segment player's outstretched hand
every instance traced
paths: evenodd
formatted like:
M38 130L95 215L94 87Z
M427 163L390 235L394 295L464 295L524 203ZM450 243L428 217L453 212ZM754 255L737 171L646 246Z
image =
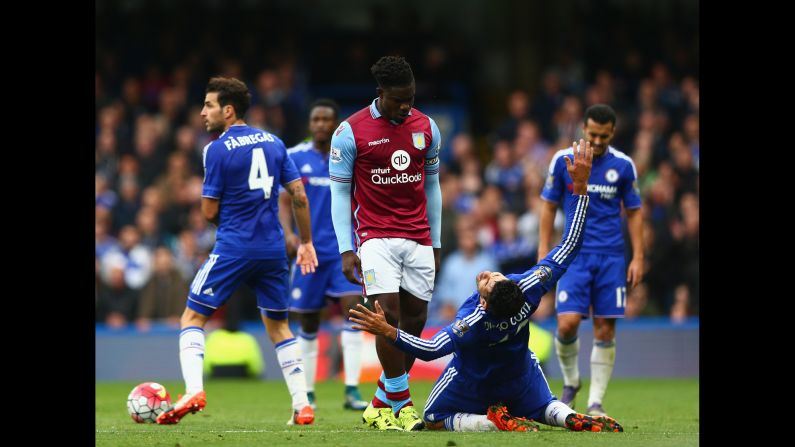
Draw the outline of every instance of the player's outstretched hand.
M315 273L315 268L319 265L314 247L311 241L299 245L297 252L296 262L298 266L300 266L302 275L306 275L308 273Z
M384 312L378 301L374 301L374 306L375 312L371 311L361 304L357 304L356 309L350 309L350 313L349 320L357 324L353 326L353 329L363 330L375 335L382 335L394 341L397 337L397 330L386 321Z
M564 156L567 169L574 184L584 184L587 188L587 184L591 171L593 155L593 149L590 144L583 139L579 139L579 143L573 141L573 162L568 156Z

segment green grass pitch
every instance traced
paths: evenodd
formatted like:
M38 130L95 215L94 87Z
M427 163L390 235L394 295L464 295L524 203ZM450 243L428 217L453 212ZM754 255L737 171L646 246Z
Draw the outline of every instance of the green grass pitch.
M137 382L96 382L96 446L158 446L181 447L206 446L278 446L282 445L313 446L432 446L439 447L454 446L463 447L489 445L510 446L544 445L549 446L695 446L699 444L699 379L613 379L609 385L604 404L610 415L617 419L625 429L625 433L577 433L544 425L538 433L497 432L481 433L463 433L427 431L417 432L381 432L362 426L360 412L341 409L343 386L340 382L323 382L318 384L316 391L319 406L314 426L285 426L290 414L289 395L283 381L205 380L208 404L203 412L186 416L178 425L135 424L126 413L126 396ZM421 410L433 384L428 381L411 381L413 403ZM163 381L174 401L183 390L182 381ZM363 384L360 388L365 399L371 398L375 384ZM584 406L588 390L586 381L576 400ZM550 384L554 393L559 394L562 386L561 380L551 380Z

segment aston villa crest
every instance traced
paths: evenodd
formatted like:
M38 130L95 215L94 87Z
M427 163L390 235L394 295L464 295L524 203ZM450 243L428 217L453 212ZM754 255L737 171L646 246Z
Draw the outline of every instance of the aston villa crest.
M414 147L420 150L423 150L426 146L424 133L423 132L419 132L417 133L412 133L412 138Z

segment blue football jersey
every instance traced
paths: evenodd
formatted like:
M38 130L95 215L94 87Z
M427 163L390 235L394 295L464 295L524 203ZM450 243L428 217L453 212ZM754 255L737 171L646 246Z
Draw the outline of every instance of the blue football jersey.
M640 208L641 204L640 194L637 185L637 171L631 158L610 146L604 155L593 157L591 174L589 178L588 193L591 198L588 222L582 248L583 253L610 253L618 255L624 255L624 242L621 226L621 201L626 209ZM563 205L572 200L572 181L568 173L563 155L567 155L573 160L573 148L566 148L558 151L551 160L545 185L540 196L545 200L558 203L563 199Z
M203 161L205 172L202 196L220 200L219 224L213 253L241 258L260 259L277 259L286 258L283 231L278 219L278 187L300 178L295 165L287 155L284 143L277 137L265 131L245 125L234 125L204 148Z
M288 154L295 164L300 174L310 205L312 238L315 250L319 261L339 259L337 239L332 222L331 209L331 198L328 155L316 149L311 141L302 143L287 150Z
M576 196L566 204L568 229L562 241L539 263L523 273L505 275L508 279L517 283L523 292L525 303L517 314L508 318L497 317L484 309L480 303L480 294L476 291L460 307L454 323L438 332L431 340L425 340L399 330L395 346L423 360L438 358L454 351L455 355L451 363L463 376L485 383L494 383L520 377L528 372L531 354L528 348L530 316L536 311L544 294L551 289L573 260L581 247L585 226L585 215L588 208L589 196Z

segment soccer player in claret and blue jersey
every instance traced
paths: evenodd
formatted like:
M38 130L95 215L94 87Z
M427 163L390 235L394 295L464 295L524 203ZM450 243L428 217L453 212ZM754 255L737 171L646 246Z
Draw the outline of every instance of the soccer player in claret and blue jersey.
M564 385L561 401L574 408L576 395L581 386L578 365L579 338L578 331L581 319L593 315L594 342L591 353L591 382L586 413L593 415L605 415L602 402L615 362L615 333L616 319L624 317L628 282L633 287L639 283L643 274L644 254L642 236L641 200L637 186L637 173L633 162L628 156L609 145L615 132L616 114L609 105L597 104L587 108L584 117L583 133L594 149L593 167L588 184L588 193L591 198L591 210L581 252L557 285L556 307L558 326L555 342L556 351L563 375ZM547 179L541 195L544 200L540 215L538 255L540 259L549 252L554 217L558 204L575 200L571 192L572 180L567 174L562 158L571 152L571 148L558 151L551 161ZM627 269L624 254L624 241L621 218L622 203L627 216L627 226L633 249L632 260Z
M566 156L566 165L573 181L573 199L566 203L566 229L562 242L536 265L523 273L505 276L498 272L485 271L478 274L476 280L477 290L460 307L454 323L440 331L429 340L419 338L388 324L377 301L373 312L360 305L351 312L351 320L357 323L356 327L385 337L397 347L424 360L432 360L454 352L453 358L439 377L427 400L424 415L426 428L456 431L537 431L538 427L533 420L578 431L624 431L616 421L606 416L594 417L577 413L553 396L535 355L528 348L530 316L537 310L542 297L572 262L580 248L589 208L589 199L586 190L593 152L590 146L580 139L580 145L574 145L573 161Z
M310 105L309 127L312 139L287 150L298 169L312 207L311 214L313 241L320 264L314 273L303 275L297 269L293 270L290 288L290 311L299 314L301 327L297 339L303 355L310 404L315 408L315 383L318 352L318 331L320 323L320 311L326 307L326 297L339 301L345 316L345 325L340 335L345 375L345 392L343 408L362 411L368 406L368 402L362 400L358 387L361 370L361 352L363 344L363 335L361 331L355 330L347 319L349 309L361 302L361 287L350 283L342 272L336 236L331 221L331 198L328 160L330 149L331 137L339 122L338 105L331 99L318 99ZM288 255L292 258L300 242L298 236L293 232L289 193L283 190L280 194L279 219L284 230Z
M413 107L416 86L410 65L401 56L386 56L379 59L370 69L378 84L377 96L370 105L355 113L342 122L332 137L329 165L332 194L332 216L345 276L353 283L362 284L353 271L360 273L366 298L379 301L388 321L410 334L419 335L424 326L439 264L441 224L441 194L438 177L441 136L434 120ZM382 337L376 337L376 350L383 369L374 398L363 414L363 421L368 426L383 430L420 430L424 425L411 400L408 375L415 357L403 353ZM352 242L352 229L355 234L357 253Z
M292 399L293 412L288 424L310 425L314 420L314 412L308 402L304 369L299 346L288 326L287 309L288 266L282 229L278 220L277 188L280 184L291 194L301 239L297 252L297 262L303 273L313 272L318 263L311 238L309 203L297 170L281 140L268 132L247 126L243 119L250 102L250 95L245 84L238 79L215 77L208 82L202 115L208 132L220 132L220 136L204 148L203 161L205 172L201 206L204 217L218 226L215 246L191 284L186 308L182 316L179 343L181 368L187 391L172 407L157 418L158 424L177 424L186 414L200 411L206 406L206 395L203 386L203 366L205 343L204 324L243 282L255 291L258 306L268 334L276 349L278 359Z

